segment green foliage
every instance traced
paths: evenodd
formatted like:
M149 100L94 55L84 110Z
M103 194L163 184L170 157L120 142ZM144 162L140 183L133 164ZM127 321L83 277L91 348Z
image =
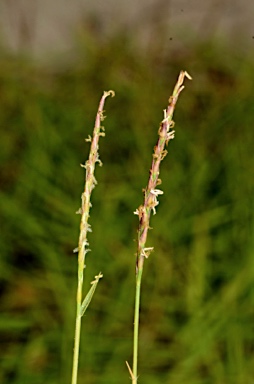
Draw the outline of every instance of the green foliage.
M89 282L101 270L104 276L83 319L80 365L80 382L103 384L129 381L125 360L131 360L134 292L137 217L132 214L142 202L142 189L147 183L153 147L167 101L180 69L187 69L194 79L183 94L175 112L176 136L168 148L169 153L162 165L161 179L163 192L156 215L152 217L148 243L155 248L145 264L142 287L142 304L140 333L140 382L148 384L250 383L254 375L253 290L254 267L253 172L253 148L254 132L252 128L254 91L251 83L253 60L243 61L209 43L181 53L170 51L157 59L154 54L135 48L126 38L117 36L107 42L98 40L86 41L86 52L80 51L76 62L57 69L42 69L17 59L5 57L0 61L0 118L1 140L0 163L0 197L1 235L0 239L1 313L0 329L2 345L1 351L0 383L70 383L74 328L77 260L72 251L77 246L80 217L76 215L84 182L84 172L78 164L86 162L89 146L84 140L92 131L99 98L104 90L115 89L116 97L107 104L106 135L100 142L100 156L104 166L96 170L97 187L92 198L90 246L92 250L87 256L85 292L89 291Z

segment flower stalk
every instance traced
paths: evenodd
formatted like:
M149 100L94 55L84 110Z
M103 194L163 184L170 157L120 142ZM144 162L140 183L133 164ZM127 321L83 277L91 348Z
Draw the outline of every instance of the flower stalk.
M90 136L85 140L91 142L89 157L85 164L86 165L80 165L86 169L85 184L84 190L81 196L81 207L77 213L81 214L80 233L78 247L73 251L78 253L78 282L76 304L76 319L73 358L72 379L71 384L75 384L77 383L80 342L81 326L81 319L91 300L99 280L102 278L102 274L97 275L92 283L92 286L85 298L83 300L83 283L86 253L90 251L87 236L88 232L91 232L91 227L88 222L91 205L91 197L92 191L97 183L94 174L96 162L98 162L101 167L102 163L99 158L99 139L101 136L105 136L104 129L101 125L101 121L104 121L103 111L105 100L109 95L114 96L114 91L109 91L104 93L100 101L95 121L95 124L92 139Z
M164 118L160 125L158 133L159 137L156 145L154 148L153 158L147 187L143 190L144 194L144 199L143 204L133 213L139 216L138 241L136 263L136 289L135 298L134 321L133 352L133 362L132 371L128 363L127 364L130 374L131 374L132 384L137 384L138 374L137 376L138 353L139 320L140 308L140 300L141 284L144 262L145 259L149 257L150 253L153 251L153 247L146 247L147 235L150 228L150 220L151 212L156 215L156 208L159 203L157 197L164 193L156 187L161 184L161 180L159 178L161 162L167 154L165 147L172 138L173 140L175 131L173 129L174 126L173 115L179 95L184 88L183 84L185 77L191 80L191 76L185 71L181 71L171 97L169 99L169 105L164 111Z

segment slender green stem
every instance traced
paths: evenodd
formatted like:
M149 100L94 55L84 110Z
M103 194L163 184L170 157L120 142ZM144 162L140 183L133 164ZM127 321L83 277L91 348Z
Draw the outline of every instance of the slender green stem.
M139 325L140 301L141 285L142 275L143 269L139 269L138 273L136 277L136 285L135 302L134 323L134 327L133 348L133 367L132 374L133 372L132 380L132 384L136 384L137 382L137 373L138 353L138 345Z
M72 379L71 383L73 384L77 384L78 367L79 353L80 340L81 328L81 320L80 309L82 297L82 288L83 284L80 278L78 282L77 297L77 311L76 315L75 334L75 339L73 357L73 362Z
M109 95L114 96L114 91L109 91L104 93L100 101L96 117L94 129L92 138L89 136L87 140L91 142L89 157L85 165L81 165L86 169L86 177L84 190L81 197L81 207L77 213L81 213L80 231L79 242L77 250L78 252L78 283L77 292L76 315L75 335L74 344L73 358L72 379L71 384L77 384L79 352L80 346L81 323L82 311L81 312L82 301L83 279L85 264L85 258L86 254L89 250L88 248L89 244L87 238L87 233L92 229L88 222L91 205L91 197L92 191L96 184L96 180L94 176L95 165L97 161L101 166L102 164L99 158L99 137L105 135L103 127L101 127L101 122L104 118L103 111L105 100ZM102 275L100 274L95 277L99 279Z
M153 247L146 247L146 243L148 232L150 228L150 220L151 212L156 213L156 208L159 203L157 197L163 193L161 190L156 188L162 182L159 178L161 162L168 152L164 149L170 140L174 138L174 131L172 130L174 123L172 119L177 100L179 95L184 88L183 83L185 77L191 79L190 75L185 71L181 71L176 84L174 88L173 93L169 100L169 104L166 110L164 110L164 118L160 125L159 132L158 131L159 137L156 145L154 148L153 159L147 186L144 190L144 199L143 204L133 213L139 216L138 241L138 246L136 262L136 288L135 299L134 322L133 353L133 365L131 370L128 363L127 364L132 380L132 384L137 384L138 345L139 331L140 296L141 290L141 282L143 270L144 260L149 257L150 253L153 251Z

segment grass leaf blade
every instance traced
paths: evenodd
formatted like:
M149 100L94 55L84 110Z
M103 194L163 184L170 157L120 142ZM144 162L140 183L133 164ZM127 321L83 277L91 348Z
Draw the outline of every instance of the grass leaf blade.
M80 316L82 317L84 314L90 303L97 286L97 285L99 281L103 276L101 272L100 272L91 283L92 285L86 296L83 301L80 310Z

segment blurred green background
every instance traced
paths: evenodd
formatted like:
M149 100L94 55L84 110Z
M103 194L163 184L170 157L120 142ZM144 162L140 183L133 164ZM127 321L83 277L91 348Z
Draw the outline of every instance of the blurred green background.
M92 197L90 246L85 273L85 292L96 274L101 271L104 275L83 320L79 383L100 384L131 382L124 362L132 360L132 332L134 296L137 217L132 214L142 202L142 190L146 185L159 124L180 70L188 70L194 81L186 81L175 112L176 136L169 144L168 155L162 163L161 178L163 191L156 215L152 217L147 245L156 248L145 264L142 286L139 371L141 384L253 383L254 373L254 265L253 170L254 114L253 57L230 51L227 47L212 41L163 50L156 38L142 50L124 32L112 36L107 41L90 31L77 45L73 60L57 66L41 66L29 60L2 52L0 62L0 118L1 140L0 163L0 209L1 231L0 243L1 305L0 330L1 335L0 382L8 384L69 383L71 374L77 276L77 256L72 252L78 241L80 216L76 215L84 183L84 171L79 165L87 160L89 146L84 140L92 131L99 100L104 90L114 89L117 97L106 101L105 137L100 140L100 156L104 166L96 169L97 186Z

